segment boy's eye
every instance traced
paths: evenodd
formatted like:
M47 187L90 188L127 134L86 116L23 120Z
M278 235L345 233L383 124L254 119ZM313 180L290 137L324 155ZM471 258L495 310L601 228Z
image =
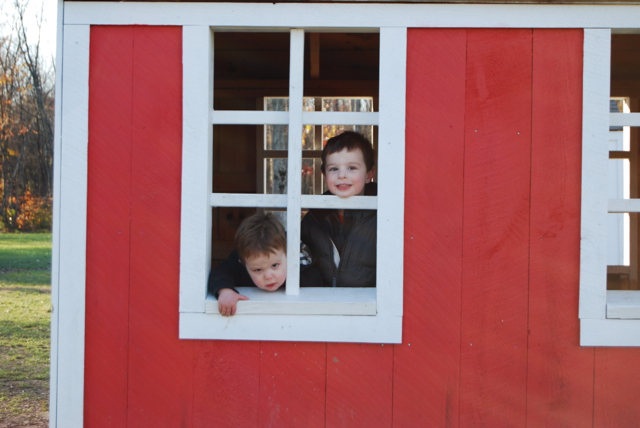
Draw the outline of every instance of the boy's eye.
M272 268L277 268L279 265L279 263L274 263L272 266Z
M261 269L254 269L253 272L257 273L261 272Z
M350 166L349 169L352 170L357 170L357 166Z
M336 171L339 169L336 167L331 167L330 166L329 171Z

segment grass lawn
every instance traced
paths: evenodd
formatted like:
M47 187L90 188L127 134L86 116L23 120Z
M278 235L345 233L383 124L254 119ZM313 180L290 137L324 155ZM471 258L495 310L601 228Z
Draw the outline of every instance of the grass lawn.
M48 413L51 294L50 280L51 274L51 234L8 234L0 233L0 428L14 426L47 427Z

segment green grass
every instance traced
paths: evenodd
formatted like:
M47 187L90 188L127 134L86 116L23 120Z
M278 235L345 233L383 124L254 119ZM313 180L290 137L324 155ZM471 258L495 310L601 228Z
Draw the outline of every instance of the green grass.
M4 416L24 412L45 411L48 401L51 292L50 283L51 251L51 234L0 234L0 422Z
M51 233L0 233L0 272L14 270L31 269L29 270L51 269Z

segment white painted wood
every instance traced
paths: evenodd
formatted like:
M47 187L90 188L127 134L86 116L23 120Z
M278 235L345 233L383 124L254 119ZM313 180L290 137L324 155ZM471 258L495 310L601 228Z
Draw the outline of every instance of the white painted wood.
M253 124L258 125L266 124L267 125L288 124L289 116L289 112L265 111L229 111L215 110L212 115L212 124L249 125Z
M607 319L640 319L640 291L634 290L607 290Z
M187 313L180 313L180 339L262 340L281 341L384 343L402 343L402 316L353 316L331 315L309 315L304 317L288 315L250 315L227 317L209 314Z
M303 103L304 68L304 30L294 29L291 32L289 94L288 162L287 171L287 248L298 249L300 244L301 194L302 144L303 125L302 121ZM299 251L287 251L287 278L299 278ZM299 281L290 281L286 290L286 295L299 295Z
M239 293L250 298L250 300L238 302L236 315L272 314L277 315L376 315L376 288L300 288L300 295L288 295L281 289L274 292L265 291L255 287L237 287ZM218 307L218 301L213 296L209 295L206 300L206 313L219 314Z
M640 320L593 319L580 319L580 346L640 346Z
M637 28L640 17L640 7L636 5L559 5L497 4L346 4L326 3L322 4L270 3L201 3L69 2L65 16L65 24L142 25L209 25L226 29L242 29L246 27L261 27L306 28L310 32L319 32L327 29L393 27L482 28Z
M377 126L379 123L379 114L376 112L303 112L302 116L303 124L316 125L324 125L328 124L335 125L372 125Z
M83 422L85 304L86 258L87 184L88 110L89 44L90 26L64 26L63 70L61 112L61 132L57 158L59 162L53 169L59 171L59 234L55 257L58 261L57 284L57 307L54 301L53 316L57 318L57 331L51 331L56 341L57 361L56 419L55 424L60 427L81 427Z
M212 191L212 130L210 114L213 108L213 96L200 96L203 92L207 94L213 94L213 35L208 26L183 26L183 127L181 213L180 311L195 312L205 312L204 302L207 292L207 279L210 268L211 252L211 235L203 232L211 229L211 208L208 198Z
M58 0L57 5L56 63L55 98L55 105L53 155L53 197L52 220L52 240L51 297L52 309L51 318L50 367L49 424L51 428L57 428L57 397L58 375L57 369L58 363L58 340L59 324L58 320L59 290L60 236L61 229L60 212L61 179L60 168L61 164L62 96L63 42L63 25L64 5L63 0Z
M640 126L640 113L610 113L610 126L632 126L636 127Z
M342 208L343 209L368 209L370 210L377 209L378 203L378 198L374 196L355 196L348 198L342 198L332 195L301 195L301 204L302 208L311 208L334 209Z
M210 195L209 202L210 206L215 207L247 207L270 208L287 208L287 195L266 194L239 194L213 193Z
M392 315L397 316L402 315L403 293L404 208L405 113L407 28L380 28L380 78L379 101L380 122L378 142L378 197L381 202L378 207L377 218L377 269L376 278L378 313L387 316Z
M607 29L585 30L584 41L583 92L583 128L582 177L581 231L580 287L579 315L581 319L604 319L606 314L607 206L608 202L607 191L607 168L608 156L607 145L609 122L610 51L611 43L611 31Z
M608 199L608 213L631 213L640 212L640 199Z

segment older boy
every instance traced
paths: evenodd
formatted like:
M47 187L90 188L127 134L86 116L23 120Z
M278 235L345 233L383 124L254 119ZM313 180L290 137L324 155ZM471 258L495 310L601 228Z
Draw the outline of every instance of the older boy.
M249 298L238 293L234 287L242 287L255 286L267 291L275 291L285 284L287 267L286 256L286 236L284 228L274 215L267 213L253 215L242 222L236 234L235 240L236 250L231 253L228 259L224 261L211 270L208 282L208 291L218 299L218 306L220 313L224 316L230 316L235 315L238 300L248 300ZM310 266L310 260L301 257L301 286L323 286L316 270Z
M312 209L305 216L301 225L301 238L311 251L315 266L319 271L325 287L375 287L376 279L376 261L377 219L376 210ZM328 190L325 194L333 194L343 198L361 195L377 195L377 186L372 181L374 170L374 153L371 143L359 133L348 131L328 140L323 150L321 170L325 178Z

